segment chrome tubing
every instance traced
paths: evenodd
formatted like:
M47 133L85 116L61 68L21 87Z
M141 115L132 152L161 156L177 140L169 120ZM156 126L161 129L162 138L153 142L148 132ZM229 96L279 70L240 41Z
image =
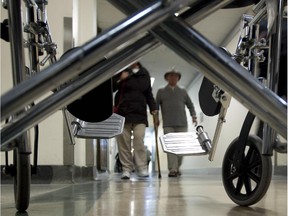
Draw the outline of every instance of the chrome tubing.
M150 35L140 39L120 52L115 54L103 62L98 64L86 71L84 75L79 78L62 89L61 89L32 107L29 110L24 116L20 117L17 121L7 125L1 130L1 150L9 148L9 142L25 131L37 124L55 112L96 87L114 75L118 70L135 61L153 49L155 49L160 43Z
M269 61L272 61L269 65L268 72L267 71L268 83L268 88L277 93L278 91L278 87L280 72L280 63L279 59L281 58L281 52L280 54L281 48L282 23L283 16L283 12L284 4L283 0L278 0L277 3L275 2L277 6L275 14L277 14L275 18L274 27L275 30L270 32L269 57ZM263 137L264 143L262 146L262 153L268 155L272 155L273 151L273 148L276 141L277 137L276 131L274 130L266 124L264 124L263 129ZM287 117L285 120L287 126ZM287 135L287 131L286 129L286 133Z
M196 0L181 0L168 4L163 4L162 1L158 1L150 5L138 13L136 13L86 43L74 52L72 52L52 65L44 69L39 73L15 87L2 96L1 101L1 120L22 109L23 107L49 91L56 88L63 83L71 79L77 75L91 67L101 60L105 55L120 45L138 35L145 32L150 28L158 24L170 16L174 12L185 6L190 4Z
M22 82L25 78L26 77L25 70L25 61L23 38L22 18L21 15L21 2L23 1L17 1L9 0L7 1L8 7L9 29L9 35L11 46L11 57L12 65L13 81L13 85L15 86ZM24 106L22 106L20 110L24 108ZM1 112L4 112L1 110L0 108Z
M162 42L193 66L195 66L205 76L214 83L222 88L235 98L253 113L273 128L281 135L287 139L287 125L286 121L287 117L287 103L276 94L261 83L246 70L234 60L226 55L217 47L216 47L181 19L174 17L160 24L161 27L156 27L150 32Z
M12 70L13 82L13 86L17 86L20 83L26 78L25 61L23 38L22 20L21 13L21 1L7 0L7 4L9 23L9 35L11 51ZM17 147L20 153L31 153L31 145L28 141L29 137L27 132L25 133L21 133L14 142L10 143L10 149ZM12 121L14 121L15 116L10 116ZM22 107L22 111L26 108ZM4 118L3 121L7 121Z
M265 86L254 77L245 69L234 60L222 53L220 49L212 44L186 23L175 18L163 23L163 29L178 42L176 46L181 46L185 54L189 53L189 62L196 67L210 80L214 83L219 86L240 102L254 114L267 123L284 137L287 137L287 125L286 121L287 117L287 103L275 93Z
M1 134L2 142L3 146L0 146L3 148L8 146L8 142L10 141L22 132L30 128L44 119L57 110L66 105L70 103L79 97L86 93L100 84L102 84L100 80L93 81L95 79L90 77L84 81L84 79L70 87L55 93L44 101L36 105L29 110L29 113L18 121L10 125L8 125L2 130ZM141 49L142 50L135 59L139 58L144 55L150 50L155 48L161 44L160 42L155 39L152 35L148 35L146 39L145 38L141 39L136 43L141 46L135 49L130 51L131 48L127 48L127 53L135 53L135 50ZM123 67L134 61L132 59L129 63L129 60L126 55L128 55L124 54L124 62L127 62ZM98 66L96 66L89 71L95 72L94 76L98 77L99 74L96 71ZM206 5L201 4L203 12L210 10L205 9ZM110 78L113 74L106 72L108 73L105 79ZM118 70L118 68L113 71L113 73ZM93 88L91 87L91 83L93 83ZM197 6L198 10L201 7ZM140 48L142 45L144 48ZM56 67L52 65L52 68ZM201 0L197 2L202 2ZM123 52L125 53L125 49ZM88 82L92 81L94 82Z
M208 135L208 133L204 131L203 126L199 125L196 129L198 137L197 138L199 142L203 149L204 149L209 153L212 148L212 144L211 140Z

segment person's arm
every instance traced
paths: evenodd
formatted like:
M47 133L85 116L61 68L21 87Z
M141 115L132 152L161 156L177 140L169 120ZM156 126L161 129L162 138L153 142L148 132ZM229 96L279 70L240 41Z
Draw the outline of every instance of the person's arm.
M198 126L197 116L195 115L196 116L192 116L192 122L196 128L197 124Z
M158 90L156 94L156 109L159 110L160 110L160 106L161 96L160 98L161 94L161 89L158 89Z
M152 91L151 85L149 85L149 87L145 93L146 100L150 110L150 112L152 115L156 115L158 112L155 99L154 98Z
M130 69L126 69L121 72L113 76L112 78L113 92L117 91L119 89L120 85L120 83L128 78L131 74L131 70Z
M148 76L145 78L147 86L146 91L144 91L144 93L146 100L148 106L150 111L150 114L153 115L153 121L154 125L158 127L159 125L158 110L156 104L155 98L154 98L151 85L149 73Z
M193 126L197 126L198 122L197 121L197 117L195 109L191 99L186 91L185 90L186 96L186 105L189 110L190 114L192 118L192 123L195 125Z

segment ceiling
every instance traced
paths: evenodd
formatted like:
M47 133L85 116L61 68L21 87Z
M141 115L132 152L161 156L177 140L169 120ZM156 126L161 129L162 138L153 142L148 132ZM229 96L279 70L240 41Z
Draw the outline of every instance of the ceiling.
M166 83L163 77L165 72L173 68L178 71L183 75L179 82L179 86L188 87L196 76L200 74L198 71L163 44L160 46L141 58L140 61L144 67L145 67L149 70L151 77L155 78L153 86L153 92L155 97L156 95L157 89L167 84ZM249 10L251 7L242 7L244 8L230 9L222 9L212 14L192 27L194 27L198 31L214 44L217 46L223 46L223 43L228 36L232 33L235 27L239 24L242 14ZM97 5L98 27L104 30L113 26L126 17L126 16L112 5L106 0L98 0Z

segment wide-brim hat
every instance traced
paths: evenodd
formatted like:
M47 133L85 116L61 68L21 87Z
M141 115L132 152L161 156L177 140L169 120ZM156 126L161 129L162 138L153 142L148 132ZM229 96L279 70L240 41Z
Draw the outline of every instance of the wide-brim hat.
M178 80L182 79L181 78L181 73L173 70L174 71L169 71L164 74L165 81L166 79L167 81L167 76L171 74L175 74L178 75Z

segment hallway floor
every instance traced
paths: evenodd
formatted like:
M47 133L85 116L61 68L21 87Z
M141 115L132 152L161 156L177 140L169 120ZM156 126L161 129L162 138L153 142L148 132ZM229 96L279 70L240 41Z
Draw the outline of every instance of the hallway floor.
M5 184L1 185L1 216L20 216L85 216L99 215L107 216L171 216L169 215L178 216L200 216L204 215L211 216L238 216L242 215L257 216L287 216L287 180L286 176L273 176L270 186L266 195L257 203L249 207L241 207L232 202L226 193L222 183L221 176L209 174L210 175L185 173L180 178L168 178L166 173L162 173L162 178L155 176L144 179L140 179L134 175L130 180L121 180L121 174L111 174L109 178L105 179L82 183L68 184L32 184L30 204L26 213L18 213L14 206L13 189L13 184Z

